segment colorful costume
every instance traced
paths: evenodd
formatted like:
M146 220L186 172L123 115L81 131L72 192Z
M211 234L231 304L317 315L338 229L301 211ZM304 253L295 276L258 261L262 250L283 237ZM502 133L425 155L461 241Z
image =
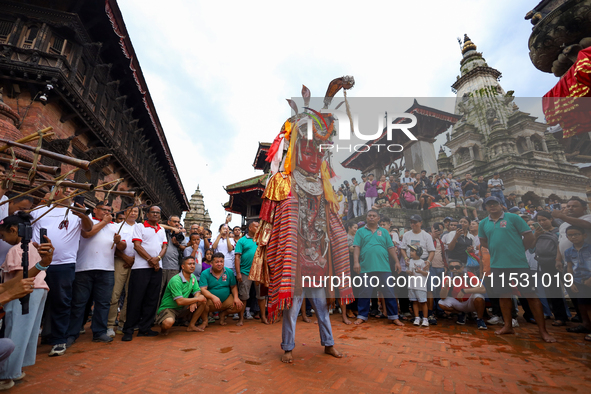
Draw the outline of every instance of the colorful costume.
M255 237L258 247L253 263L249 278L268 287L268 309L270 322L274 322L280 317L283 310L291 308L294 297L301 296L303 287L325 288L319 280L325 276L349 277L349 259L346 233L338 214L339 205L329 180L335 175L329 164L329 151L320 150L320 144L329 144L334 128L334 119L328 114L321 114L307 107L311 96L305 85L302 91L306 112L298 113L296 104L289 100L296 114L285 122L269 151L267 161L271 162L271 173L263 198L259 229ZM342 88L348 89L354 85L353 77L344 77L333 80L330 85L324 102L327 109L333 96ZM353 301L353 294L349 283L338 287L342 306ZM308 140L307 131L312 124L314 139ZM334 298L333 294L327 294L328 298Z

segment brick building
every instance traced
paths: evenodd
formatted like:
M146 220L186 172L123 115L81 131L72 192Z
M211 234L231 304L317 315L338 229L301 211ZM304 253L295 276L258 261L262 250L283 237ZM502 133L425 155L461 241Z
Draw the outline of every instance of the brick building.
M124 177L117 190L143 190L145 199L160 204L164 217L190 209L189 204L162 128L119 9L116 0L60 1L29 0L17 1L0 1L0 137L15 140L49 126L53 127L56 136L46 138L43 143L44 149L91 161L109 152L114 156L91 167L91 182L96 184ZM105 196L97 192L86 194L91 203ZM120 196L111 196L115 210L124 202ZM87 178L82 170L74 176L75 181L84 182ZM54 160L44 157L40 163L50 165L61 165ZM23 158L30 158L32 154L16 151ZM63 171L73 168L64 164Z

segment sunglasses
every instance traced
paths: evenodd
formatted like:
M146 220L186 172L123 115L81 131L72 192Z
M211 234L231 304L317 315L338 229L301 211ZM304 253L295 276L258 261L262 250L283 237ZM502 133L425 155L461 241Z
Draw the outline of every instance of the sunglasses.
M449 268L453 270L456 270L461 268L461 265L450 265Z

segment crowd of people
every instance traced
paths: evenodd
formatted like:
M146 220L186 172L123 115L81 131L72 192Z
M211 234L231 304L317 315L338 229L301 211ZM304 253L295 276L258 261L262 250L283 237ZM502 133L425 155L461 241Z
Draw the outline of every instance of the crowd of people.
M467 173L463 180L458 179L451 173L435 173L430 175L424 170L419 173L414 170L405 169L404 176L399 177L392 175L380 175L379 180L372 174L362 175L360 183L356 178L352 178L350 183L346 179L337 191L337 199L339 203L339 214L345 221L357 217L362 216L370 209L380 209L385 208L425 210L438 207L457 208L462 208L464 216L472 217L478 219L477 211L484 211L484 200L490 196L494 196L500 199L502 205L507 209L516 208L523 214L529 214L535 217L536 212L543 210L550 211L556 206L560 206L559 201L551 200L548 204L540 205L534 205L531 200L517 202L515 192L505 196L505 186L498 172L494 173L492 178L485 180L483 176L473 179L471 174Z
M541 337L548 342L555 341L546 329L546 319L553 318L552 326L566 326L570 321L582 324L566 328L570 332L587 334L584 340L591 340L591 220L586 201L574 196L565 205L555 200L541 206L516 201L515 195L505 196L503 183L497 174L486 183L481 177L475 182L468 173L462 183L449 176L404 171L406 176L375 179L373 174L344 183L338 193L347 232L351 273L356 301L348 305L329 304L330 311L340 310L344 324L366 324L370 318L385 318L397 325L433 326L452 317L460 326L473 319L478 329L487 329L487 325L502 325L497 334L512 334L520 304L526 322L538 325ZM65 200L64 205L34 207L34 199L27 195L11 199L3 195L0 207L0 256L4 282L0 288L4 335L0 343L0 389L8 389L25 376L22 368L34 364L38 341L52 345L48 356L62 356L86 330L88 318L93 342L109 343L119 334L122 341L133 341L134 335L148 337L167 334L177 325L190 332L203 332L211 324L226 325L229 316L241 327L245 320L257 320L268 325L265 289L248 278L257 248L254 238L260 223L251 220L244 228L229 226L230 216L213 237L211 230L195 224L184 230L179 215L170 216L164 224L159 206L147 207L143 222L139 207L132 205L116 213L107 201L99 201L87 216L83 207ZM380 216L380 207L424 210L436 206L464 208L463 216L424 226L419 210L410 217L410 228L396 228L388 217ZM309 321L317 294L310 290L299 308L291 308L288 319ZM22 226L32 226L32 242L28 252L30 279L23 279ZM56 189L54 199L68 198L73 190L63 187ZM23 314L18 298L28 293L29 313ZM478 221L479 210L487 210L488 217ZM354 222L350 218L364 216L364 221ZM357 285L355 279L364 277L364 284ZM42 240L40 229L47 229Z

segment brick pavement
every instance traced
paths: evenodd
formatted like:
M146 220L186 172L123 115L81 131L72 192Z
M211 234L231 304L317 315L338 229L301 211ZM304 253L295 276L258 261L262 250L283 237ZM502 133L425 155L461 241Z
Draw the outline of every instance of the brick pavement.
M360 327L344 325L336 314L332 318L336 346L344 353L344 359L335 359L322 353L316 324L298 322L293 365L280 363L281 323L265 326L256 321L246 321L244 327L236 327L230 318L228 326L210 325L206 333L187 333L178 326L168 337L136 338L130 343L123 343L118 335L112 344L92 343L90 333L85 334L62 357L48 358L48 345L39 346L36 366L24 368L28 375L11 390L15 393L53 393L64 392L87 393L122 392L128 393L197 392L252 393L329 393L344 392L367 393L382 392L405 393L535 393L591 392L591 343L584 341L582 334L568 334L561 328L549 328L560 342L549 345L538 340L536 327L521 320L516 336L497 337L490 326L488 331L477 331L474 322L459 327L451 320L440 320L437 326L419 328L408 324L402 328L386 325L384 320L374 319Z

